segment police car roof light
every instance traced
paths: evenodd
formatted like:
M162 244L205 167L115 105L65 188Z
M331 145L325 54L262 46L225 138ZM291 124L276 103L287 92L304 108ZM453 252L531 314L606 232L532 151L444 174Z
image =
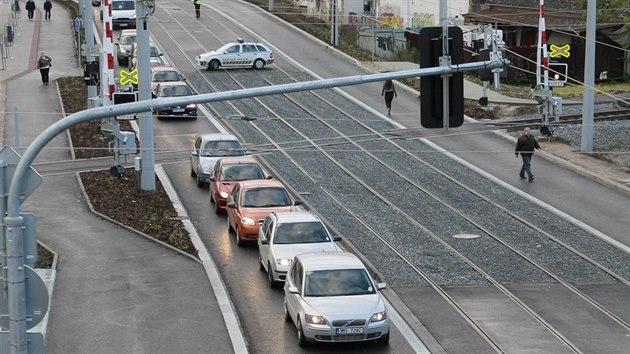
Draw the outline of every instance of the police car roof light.
M245 42L243 38L239 37L238 39L237 37L237 42L240 43L244 43Z

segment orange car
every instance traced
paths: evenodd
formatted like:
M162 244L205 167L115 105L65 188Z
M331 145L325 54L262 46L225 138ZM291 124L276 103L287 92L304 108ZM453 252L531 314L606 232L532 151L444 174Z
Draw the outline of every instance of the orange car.
M267 215L272 212L289 211L295 211L297 206L303 203L299 200L292 200L283 184L277 180L246 180L238 183L234 186L229 196L226 210L227 214L229 231L234 229L236 236L236 242L238 246L242 246L245 241L258 241L259 226L264 220Z
M219 159L215 165L209 177L210 193L210 200L214 207L215 212L218 214L225 211L228 197L236 183L246 180L265 179L272 179L272 176L266 174L264 170L252 156L243 156L239 157L229 157Z

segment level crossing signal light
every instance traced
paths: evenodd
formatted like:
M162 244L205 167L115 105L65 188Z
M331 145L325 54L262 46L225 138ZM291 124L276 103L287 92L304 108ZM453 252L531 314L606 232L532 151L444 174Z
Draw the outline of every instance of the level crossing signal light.
M421 98L421 125L426 128L443 128L443 76L422 76L420 80ZM425 27L420 30L419 38L420 58L420 68L440 67L440 59L442 55L442 27ZM458 127L463 124L464 116L463 73L454 73L449 78L449 127ZM463 33L460 27L448 27L448 49L452 64L463 64Z

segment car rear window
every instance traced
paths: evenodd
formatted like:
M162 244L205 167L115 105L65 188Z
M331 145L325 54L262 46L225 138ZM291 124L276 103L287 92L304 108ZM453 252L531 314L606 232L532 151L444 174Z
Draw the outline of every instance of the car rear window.
M261 45L256 45L256 46L258 50L258 51L263 52L265 52L270 51L268 49Z

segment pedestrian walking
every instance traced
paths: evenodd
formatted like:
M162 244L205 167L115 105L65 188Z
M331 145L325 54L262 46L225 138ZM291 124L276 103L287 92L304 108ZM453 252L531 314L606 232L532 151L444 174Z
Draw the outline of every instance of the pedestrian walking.
M35 0L28 0L25 6L25 8L28 12L28 19L31 20L33 19L35 10L36 9L36 5L34 1Z
M389 116L391 112L391 105L394 97L397 97L397 92L396 94L395 86L392 80L387 80L384 84L382 90L382 96L384 96L388 115Z
M523 133L517 140L515 152L515 156L518 158L519 152L522 159L522 166L519 175L521 179L529 178L530 182L534 181L534 177L531 170L531 160L535 149L541 149L538 143L535 138L531 135L529 126L523 129ZM527 174L527 177L524 175Z
M52 4L50 0L45 0L43 7L45 11L45 20L50 20L51 14Z
M195 9L196 18L200 18L200 10L201 0L193 0L194 5Z
M37 62L37 67L40 71L42 81L44 85L48 85L49 83L49 72L50 68L52 65L51 63L52 59L45 54L46 53L42 51L39 58Z

